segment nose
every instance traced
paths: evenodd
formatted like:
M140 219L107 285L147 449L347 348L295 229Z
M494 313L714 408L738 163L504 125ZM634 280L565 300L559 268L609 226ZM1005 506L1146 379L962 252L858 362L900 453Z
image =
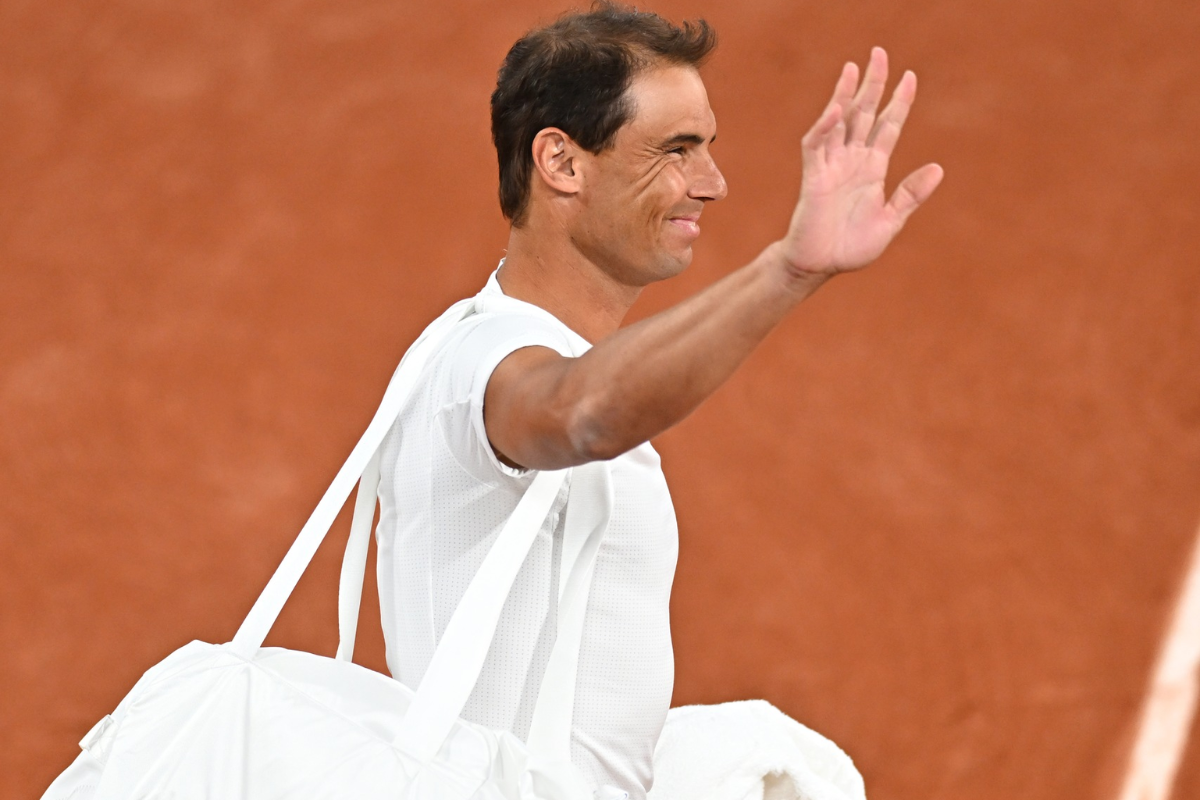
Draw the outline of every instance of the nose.
M724 198L728 192L726 181L710 155L705 154L704 158L699 160L697 171L692 180L689 195L692 199L709 200L719 200Z

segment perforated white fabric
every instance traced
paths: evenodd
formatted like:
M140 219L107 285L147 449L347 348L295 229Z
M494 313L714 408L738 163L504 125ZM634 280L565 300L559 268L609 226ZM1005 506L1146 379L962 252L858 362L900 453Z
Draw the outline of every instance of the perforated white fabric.
M448 620L504 521L508 518L533 475L501 465L488 443L482 419L483 394L494 367L514 350L533 345L549 347L566 356L579 356L590 345L543 309L511 299L460 324L432 359L407 409L384 442L381 468L378 576L388 665L394 677L414 689L419 683ZM597 562L580 653L572 739L572 759L595 783L615 785L643 798L652 784L652 757L669 705L674 678L668 607L678 548L676 519L656 451L647 443L610 462L615 504ZM526 738L537 692L554 639L566 486L538 537L506 604L484 669L463 718ZM483 293L504 296L493 273Z

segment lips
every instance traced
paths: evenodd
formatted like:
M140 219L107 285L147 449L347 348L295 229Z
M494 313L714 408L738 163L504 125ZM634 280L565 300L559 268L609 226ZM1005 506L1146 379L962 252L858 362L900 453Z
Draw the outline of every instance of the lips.
M693 236L698 236L700 231L698 220L700 215L696 215L682 216L669 218L667 221L676 226L686 233Z

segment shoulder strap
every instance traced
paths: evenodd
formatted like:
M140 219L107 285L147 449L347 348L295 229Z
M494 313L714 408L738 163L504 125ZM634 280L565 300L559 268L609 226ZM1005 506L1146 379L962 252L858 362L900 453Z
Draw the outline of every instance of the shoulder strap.
M578 661L591 585L598 553L607 529L614 501L609 464L605 462L593 462L574 469L566 515L558 617L558 633L547 664L533 713L527 743L530 754L550 762L569 762Z
M338 605L339 644L335 658L351 662L354 651L367 556L376 506L380 476L380 461L382 448L379 448L366 467L359 482L349 537L342 563L339 582Z
M566 540L578 542L574 564L564 560L563 569L569 571L560 600L558 630L536 702L527 747L540 763L569 762L574 700L579 652L595 561L608 524L612 503L612 491L608 463L596 461L568 471L540 471L505 525L451 617L411 703L395 744L425 762L433 758L441 749L476 684L494 636L504 602L538 532L560 490L567 472L572 472L566 524Z
M441 748L469 698L481 672L496 631L502 609L517 575L570 470L539 471L502 529L452 615L406 713L403 726L394 743L423 761L430 761Z
M606 531L613 503L610 471L607 462L593 462L567 471L539 472L501 531L453 615L420 684L396 744L427 761L439 751L478 680L497 627L501 610L527 554L569 471L570 475L559 592L558 630L535 705L527 744L530 752L549 762L569 762L578 658L596 559ZM351 535L343 562L339 592L341 640L337 657L348 661L352 655L378 481L378 463L376 458L368 466L359 489Z
M380 406L367 428L315 508L240 627L230 644L232 650L247 659L253 658L324 538L355 483L363 474L412 392L418 375L428 359L456 323L473 313L475 300L471 298L455 304L427 327L403 358L388 386Z

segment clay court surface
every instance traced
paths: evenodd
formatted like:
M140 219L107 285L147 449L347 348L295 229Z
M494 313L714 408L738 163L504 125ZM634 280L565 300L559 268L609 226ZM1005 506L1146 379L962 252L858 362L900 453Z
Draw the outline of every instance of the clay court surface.
M826 287L778 330L731 381L692 417L657 441L679 513L682 546L673 603L677 704L763 697L843 745L863 771L871 800L1114 798L1140 706L1200 522L1200 56L1200 10L1184 2L695 2L652 5L673 19L707 17L723 40L705 75L721 134L714 151L732 192L708 211L692 268L674 283L649 290L634 315L649 315L741 265L782 232L799 184L798 140L825 102L841 64L879 44L920 76L921 91L893 169L939 160L947 181L878 265ZM395 362L423 325L453 300L474 293L501 256L507 230L498 211L486 105L502 55L520 33L564 8L556 3L251 2L5 2L0 5L0 758L0 798L35 798L78 751L75 743L151 665L188 640L227 641L374 410ZM268 642L333 654L340 528L319 556ZM1200 798L1200 733L1192 735L1173 798ZM379 624L366 615L359 659L383 668Z

